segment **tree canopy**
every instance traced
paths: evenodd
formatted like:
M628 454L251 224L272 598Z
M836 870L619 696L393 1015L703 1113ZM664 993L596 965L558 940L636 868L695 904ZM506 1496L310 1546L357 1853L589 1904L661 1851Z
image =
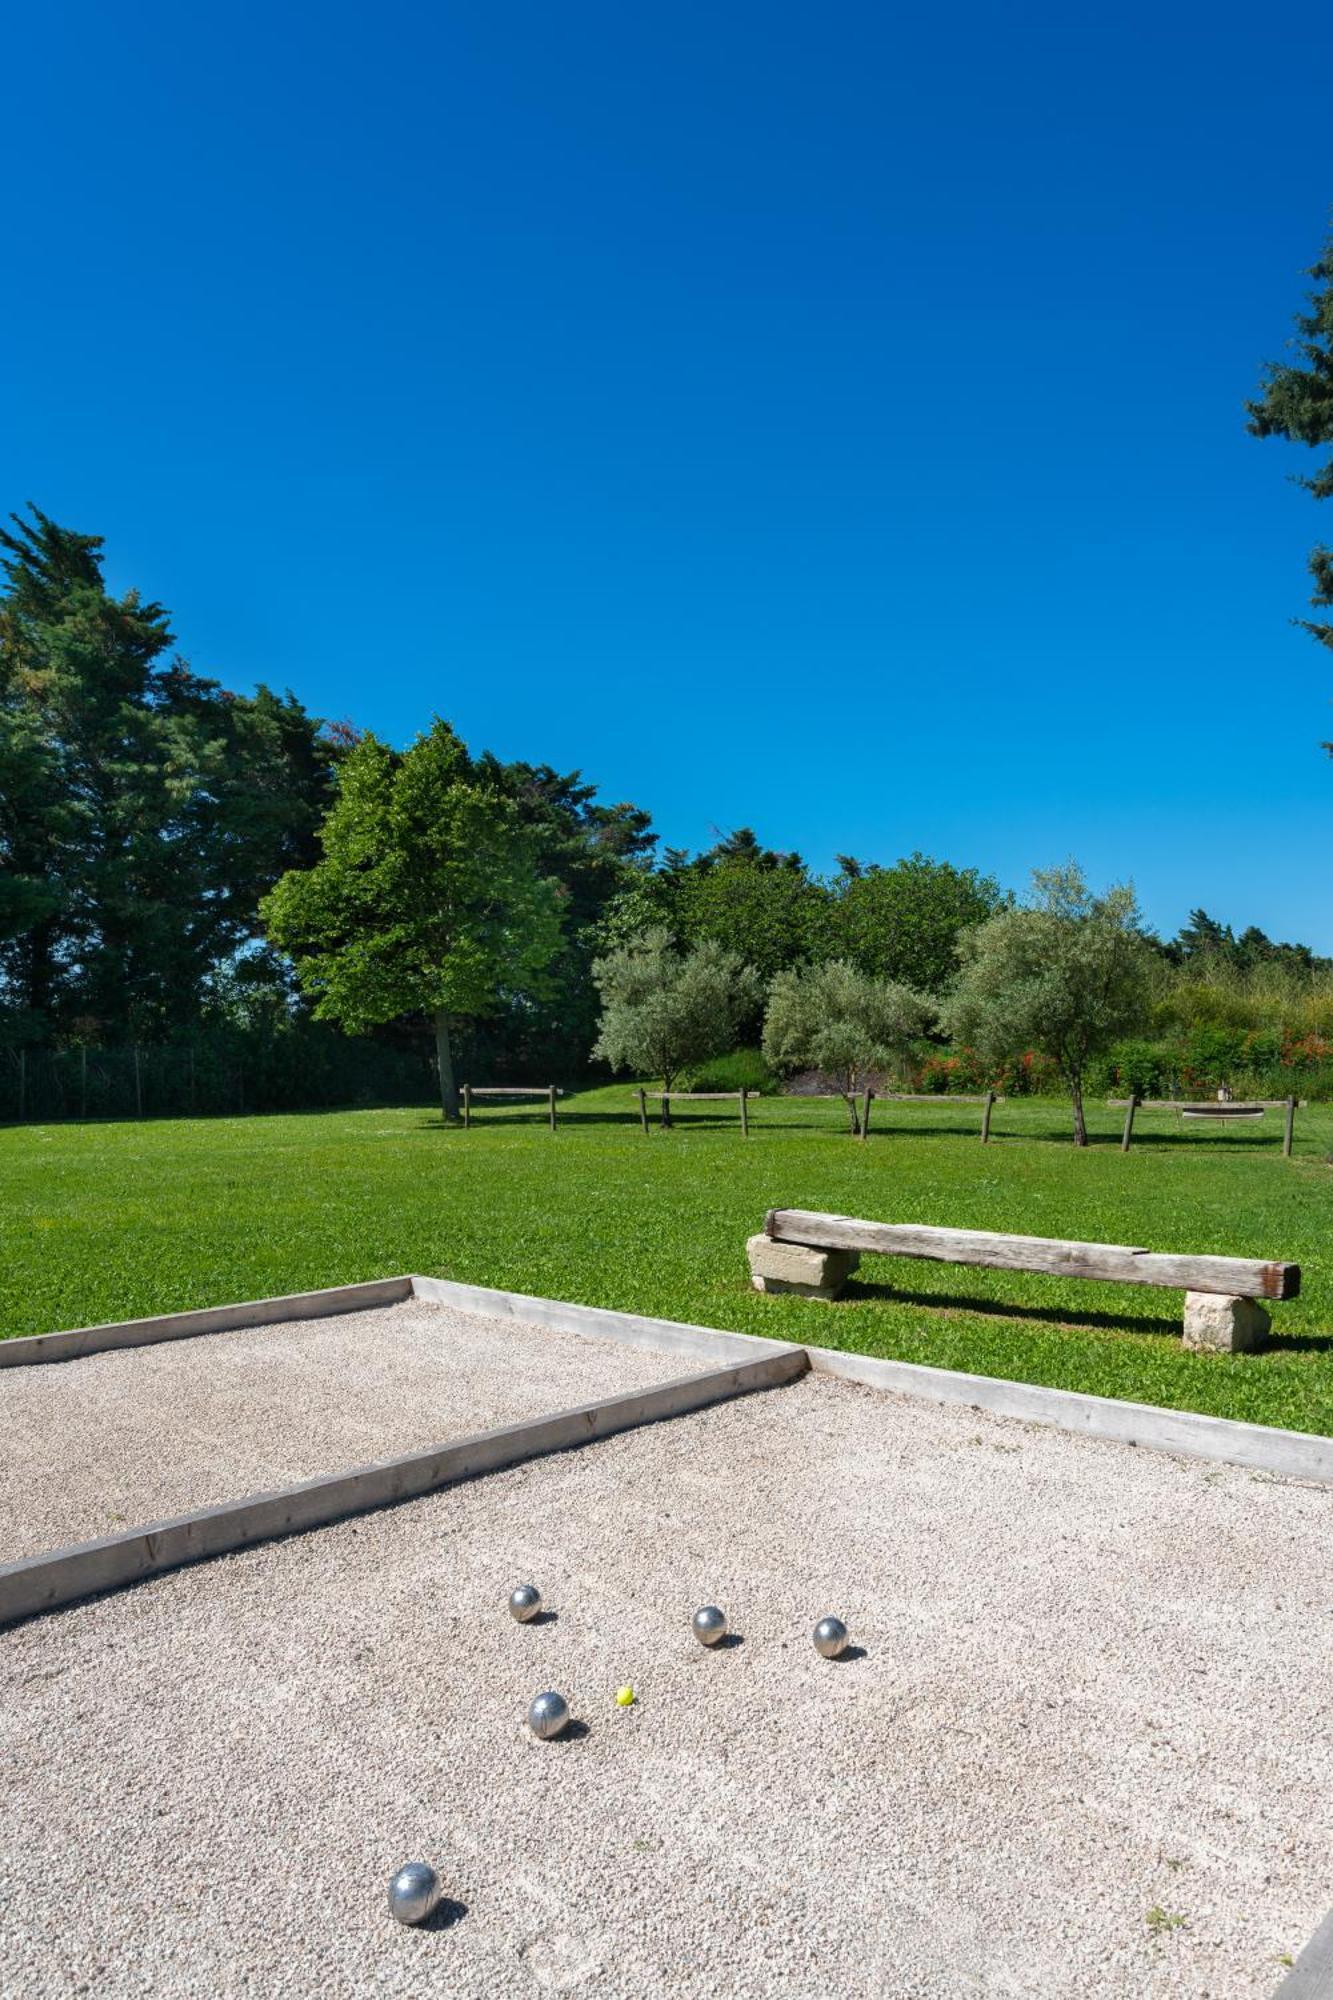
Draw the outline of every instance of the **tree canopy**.
M102 581L102 538L65 529L34 508L0 532L0 566L7 586L0 602L0 985L12 1031L38 1041L62 1030L96 1038L150 1036L197 1014L211 973L256 935L258 897L281 870L308 853L331 790L332 748L298 701L261 686L251 698L231 694L175 656L167 612L132 591L113 598Z
M1072 1094L1075 1144L1087 1144L1083 1104L1083 1081L1091 1059L1145 1025L1150 997L1151 957L1132 889L1121 885L1094 896L1076 865L1033 873L1033 896L1027 905L1001 911L962 938L960 979L940 1010L948 1031L997 1064L1033 1049L1052 1058Z
M1248 404L1250 432L1258 437L1278 437L1316 449L1333 444L1333 234L1309 272L1316 286L1307 298L1307 309L1295 317L1294 359L1266 365L1259 396ZM1315 587L1310 600L1315 613L1333 612L1333 548L1320 544L1313 549L1308 562ZM1318 500L1333 497L1333 460L1333 455L1312 474L1299 477L1301 482ZM1333 619L1318 616L1300 621L1317 641L1333 649ZM1333 754L1333 742L1323 746Z
M345 757L335 802L319 834L322 857L311 868L286 873L261 905L270 937L289 955L316 1014L355 1032L409 1016L420 1015L434 1028L442 1107L448 1120L459 1113L450 1034L453 1027L536 991L561 944L559 886L539 872L536 840L523 826L515 804L486 772L479 771L451 727L437 719L430 732L401 754L368 735Z
M943 992L958 971L958 944L964 933L990 917L1005 901L996 880L972 868L960 869L917 852L887 867L863 865L850 857L841 857L842 873L836 885L830 926L839 954L869 973L935 994Z
M855 1095L875 1074L899 1063L930 1025L935 1011L929 1001L901 983L879 979L841 960L779 972L770 989L763 1033L764 1056L781 1072L808 1066L831 1074L848 1103L854 1132L859 1129Z
M602 1014L594 1055L616 1068L647 1077L659 1077L668 1091L687 1068L733 1048L740 1023L759 1006L760 985L755 972L734 953L712 940L702 940L682 953L675 948L667 930L655 927L617 946L593 964L593 975L602 998Z

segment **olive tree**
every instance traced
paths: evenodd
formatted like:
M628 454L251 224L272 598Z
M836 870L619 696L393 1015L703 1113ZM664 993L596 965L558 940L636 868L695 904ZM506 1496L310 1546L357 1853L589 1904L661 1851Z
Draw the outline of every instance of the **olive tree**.
M1072 1096L1075 1145L1087 1145L1082 1086L1089 1062L1118 1039L1142 1030L1150 1002L1152 957L1131 886L1114 886L1101 896L1093 895L1076 865L1033 873L1033 894L1026 905L998 913L960 940L961 971L941 1015L952 1037L970 1043L983 1057L1000 1063L1033 1048L1054 1060Z
M788 1070L807 1065L832 1074L848 1104L853 1135L860 1131L855 1095L871 1075L902 1060L914 1039L926 1031L935 1013L931 1002L904 984L871 976L842 960L779 972L770 989L763 1034L763 1053L776 1068Z
M755 972L736 955L712 940L703 940L684 953L677 952L666 929L651 928L633 936L594 963L592 971L603 1005L594 1055L616 1068L644 1076L660 1076L667 1091L686 1068L733 1048L741 1021L758 1006L760 990Z

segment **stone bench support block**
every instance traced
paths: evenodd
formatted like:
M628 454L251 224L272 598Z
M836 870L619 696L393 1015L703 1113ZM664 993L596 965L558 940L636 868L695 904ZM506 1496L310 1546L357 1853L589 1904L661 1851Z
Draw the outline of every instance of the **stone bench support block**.
M1197 1352L1252 1353L1264 1347L1271 1323L1268 1311L1254 1299L1211 1293L1185 1291L1183 1347Z
M834 1249L822 1249L774 1241L762 1233L750 1237L746 1242L753 1287L764 1293L788 1293L830 1301L839 1297L848 1278L859 1264L859 1252Z

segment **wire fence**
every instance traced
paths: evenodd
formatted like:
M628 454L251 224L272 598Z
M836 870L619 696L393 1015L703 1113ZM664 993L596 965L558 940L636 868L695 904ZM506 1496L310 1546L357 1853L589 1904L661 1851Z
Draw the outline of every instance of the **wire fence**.
M424 1101L435 1093L433 1069L424 1053L297 1028L286 1034L261 1039L227 1032L203 1033L173 1042L112 1047L25 1048L0 1050L0 1122L36 1123L69 1120L224 1115Z

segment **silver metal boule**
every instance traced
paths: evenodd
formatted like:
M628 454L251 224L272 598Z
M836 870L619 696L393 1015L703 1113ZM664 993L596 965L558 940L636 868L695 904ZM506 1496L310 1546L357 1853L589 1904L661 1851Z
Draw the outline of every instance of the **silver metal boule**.
M542 1740L550 1740L560 1734L569 1721L569 1709L565 1698L555 1691L548 1691L535 1698L528 1711L528 1724L534 1736Z
M825 1658L835 1658L841 1655L849 1642L849 1632L844 1622L835 1616L828 1616L821 1619L814 1629L813 1642L818 1653Z
M410 1862L399 1869L390 1881L388 1892L388 1903L391 1914L398 1922L407 1925L418 1925L428 1920L438 1907L442 1894L440 1880L434 1869L423 1862Z
M725 1636L728 1629L727 1617L723 1610L714 1605L706 1605L697 1609L692 1618L692 1629L697 1639L706 1647L716 1646Z
M528 1622L537 1614L541 1604L541 1593L534 1584L522 1584L512 1591L508 1601L511 1614L517 1622Z

